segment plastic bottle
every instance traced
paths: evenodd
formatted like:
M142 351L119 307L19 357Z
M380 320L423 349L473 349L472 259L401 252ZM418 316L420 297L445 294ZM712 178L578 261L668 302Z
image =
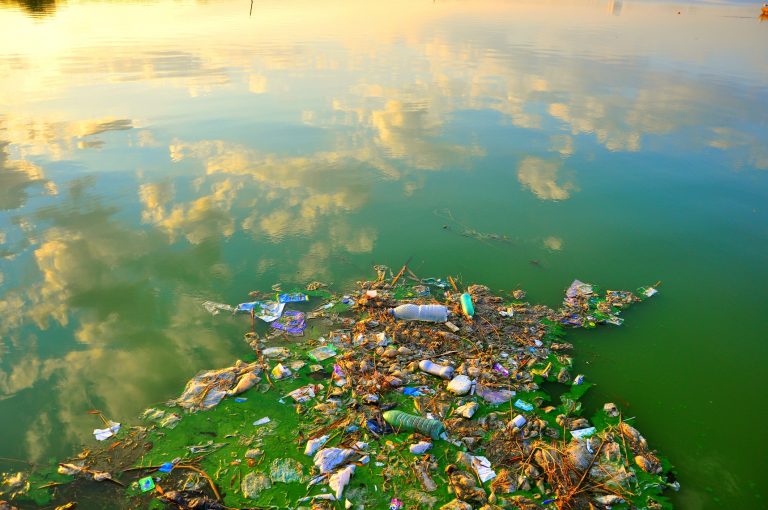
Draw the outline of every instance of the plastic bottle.
M432 375L440 377L444 379L451 379L453 375L455 369L451 366L445 366L436 364L429 360L423 360L419 362L419 368L423 371Z
M432 322L447 322L447 306L437 304L427 305L404 304L389 310L390 314L394 315L395 318L405 320L416 320Z
M471 319L475 314L474 308L470 294L467 293L463 293L460 298L460 302L461 304L462 310L467 317Z
M391 410L383 413L383 419L397 431L401 430L408 431L416 431L422 434L427 435L435 439L439 439L445 430L443 425L440 421L420 417L408 414L398 410Z

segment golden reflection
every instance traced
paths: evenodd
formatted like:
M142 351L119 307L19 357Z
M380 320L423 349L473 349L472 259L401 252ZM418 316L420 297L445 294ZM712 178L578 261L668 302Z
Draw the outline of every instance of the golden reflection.
M570 197L571 191L575 190L575 185L569 181L563 182L559 175L561 167L561 162L557 161L549 161L534 157L527 157L519 164L518 171L518 178L519 182L529 189L539 198L543 200L564 200Z

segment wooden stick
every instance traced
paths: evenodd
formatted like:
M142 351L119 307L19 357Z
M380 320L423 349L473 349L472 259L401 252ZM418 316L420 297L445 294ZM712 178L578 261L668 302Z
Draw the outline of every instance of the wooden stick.
M401 268L401 269L395 277L391 283L391 286L394 287L397 282L406 270L407 268L407 264Z

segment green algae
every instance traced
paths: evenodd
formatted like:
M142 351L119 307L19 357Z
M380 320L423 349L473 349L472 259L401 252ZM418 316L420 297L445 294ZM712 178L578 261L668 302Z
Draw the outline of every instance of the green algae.
M135 475L151 474L160 488L181 487L208 490L205 477L185 466L192 465L210 478L225 505L232 508L290 507L318 490L305 485L312 468L312 458L302 454L306 440L324 426L342 420L349 409L316 409L314 400L307 403L293 403L287 393L321 380L329 391L335 357L319 363L323 370L313 373L305 368L295 371L293 377L261 384L244 393L239 399L225 398L215 409L185 414L172 430L147 421L147 429L139 429L145 435L147 450L136 457L128 469ZM413 439L405 432L381 436L367 432L365 421L357 418L332 429L325 448L340 446L352 435L371 445L369 461L356 471L344 493L359 507L385 508L393 496L403 500L410 509L450 500L448 477L440 470L430 473L438 488L425 499L417 481L416 458L407 450ZM563 390L556 402L546 390L520 391L507 403L494 406L481 402L474 421L502 412L512 416L519 411L512 405L516 398L536 404L530 415L545 422L565 440L567 433L558 423L557 416L580 417L583 411L580 400L591 387L592 383L566 384L558 381L557 373L571 368L572 358L550 351L547 356L527 366L537 387L545 383L559 385ZM629 501L637 507L671 508L662 494L668 487L666 476L673 467L660 457L663 473L653 475L635 468ZM457 452L468 451L464 444L436 440L430 453L440 468L454 461ZM307 353L316 345L300 339L281 337L272 341L290 351L290 359L309 360ZM561 323L542 318L537 325L543 329L541 337L545 346L562 341L566 333ZM385 394L387 404L399 410L419 415L418 401L395 391ZM141 494L134 478L122 492L130 503L157 508L158 502L152 494ZM590 419L599 434L616 429L620 420L598 412ZM323 289L307 292L313 299L299 305L311 310L321 301L338 301L338 297ZM533 503L546 500L551 494L535 490L523 491L517 490L508 497L524 497ZM329 333L328 328L309 324L305 338L315 338ZM50 493L42 488L28 494L42 505L51 501ZM326 312L349 314L349 305L335 304ZM172 461L176 465L170 473L159 473L158 466ZM413 293L406 286L396 289L395 296L411 297ZM632 450L624 444L623 459L632 459ZM471 451L475 455L487 454L483 445ZM449 404L448 417L463 399ZM495 432L487 430L482 439L488 443ZM159 407L164 412L179 412L177 407ZM260 426L253 423L268 416L269 422ZM256 457L247 454L256 449L264 453ZM258 361L255 352L246 362ZM356 315L357 319L368 318L366 313ZM117 439L127 436L122 430ZM526 306L521 301L514 306Z

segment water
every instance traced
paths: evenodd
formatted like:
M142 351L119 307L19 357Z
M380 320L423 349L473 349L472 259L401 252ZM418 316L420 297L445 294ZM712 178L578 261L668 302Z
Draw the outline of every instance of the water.
M618 289L662 281L660 296L627 312L625 326L574 335L580 372L599 385L590 398L592 406L612 399L637 418L638 428L677 466L683 489L674 499L681 509L759 508L767 505L768 449L759 435L768 418L762 390L768 346L764 340L768 177L768 24L758 19L759 3L547 2L196 2L162 1L108 3L6 2L0 5L0 420L0 456L41 462L75 453L99 424L87 411L96 407L117 421L132 422L142 409L178 394L184 382L199 369L222 366L249 352L240 337L247 323L210 318L199 304L207 299L237 304L252 290L322 279L340 288L371 273L374 262L398 267L408 259L419 276L454 274L502 290L523 286L532 300L556 305L573 277ZM19 469L19 463L3 459L3 469Z

